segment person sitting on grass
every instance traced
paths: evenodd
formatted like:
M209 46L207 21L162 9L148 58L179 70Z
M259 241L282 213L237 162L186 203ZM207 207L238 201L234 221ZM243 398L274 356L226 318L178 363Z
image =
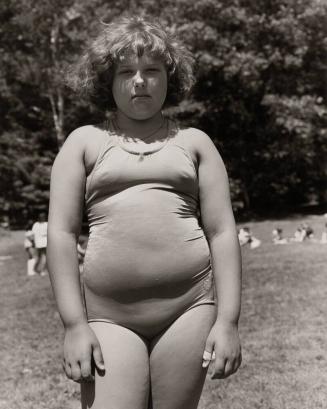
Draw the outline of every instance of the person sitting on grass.
M274 244L287 244L288 242L289 241L285 238L283 238L283 230L280 228L274 228L272 232L272 240Z
M243 227L239 229L238 233L238 237L240 245L243 246L250 243L251 241L251 236L250 229L247 227Z
M303 223L302 225L302 229L304 232L304 239L314 239L314 231L311 226L306 223Z
M327 244L327 223L325 223L325 229L322 234L321 239L321 241L319 241L323 244Z
M261 241L252 234L251 230L247 227L244 227L239 230L238 235L240 245L243 246L247 244L249 244L251 249L254 249L260 246L261 245Z
M294 235L290 240L290 241L295 242L303 242L305 238L306 233L305 232L302 227L298 227L295 232Z

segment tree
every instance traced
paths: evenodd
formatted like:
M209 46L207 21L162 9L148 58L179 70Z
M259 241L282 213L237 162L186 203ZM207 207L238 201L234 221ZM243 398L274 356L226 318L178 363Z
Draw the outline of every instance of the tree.
M323 202L326 190L323 186L326 179L326 147L325 141L327 112L324 104L326 81L326 46L324 25L327 8L327 4L321 1L293 0L287 2L262 0L258 2L236 0L232 1L205 0L194 2L180 0L165 7L166 18L193 51L198 60L197 85L192 100L179 115L188 118L188 107L194 121L211 135L225 158L231 177L234 203L257 210L273 204L293 205L314 199Z
M160 18L172 33L177 33L194 53L197 63L197 84L192 95L177 108L169 109L168 114L182 122L202 128L210 135L221 152L229 172L234 207L257 211L265 207L296 205L313 199L323 204L326 200L326 111L324 90L326 86L326 47L324 23L327 9L326 3L320 0L259 1L241 0L200 0L192 3L187 0L127 0L121 1L87 0L40 0L36 6L31 0L8 0L6 6L0 6L1 71L0 76L0 147L2 179L0 188L11 192L9 196L0 196L8 212L19 215L19 210L30 203L34 207L47 206L48 181L53 157L68 133L77 126L102 120L102 114L86 101L77 100L65 87L62 80L62 68L72 63L90 37L96 32L101 21L108 22L124 12L146 13Z

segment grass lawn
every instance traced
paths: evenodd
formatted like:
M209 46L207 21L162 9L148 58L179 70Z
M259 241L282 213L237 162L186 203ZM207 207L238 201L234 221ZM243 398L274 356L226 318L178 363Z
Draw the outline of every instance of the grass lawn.
M286 236L291 236L300 222L307 221L314 229L319 239L326 219L321 216L246 223L263 243L258 249L243 248L243 294L240 330L243 347L243 363L238 373L230 378L222 381L212 381L208 375L199 409L327 409L327 327L326 323L327 301L327 245L316 243L295 243L277 246L271 243L271 231L276 226L282 227ZM26 257L23 247L23 231L8 232L0 230L0 303L1 309L0 332L0 342L2 353L0 377L0 409L79 409L79 386L66 379L61 368L62 327L56 312L48 277L26 277Z

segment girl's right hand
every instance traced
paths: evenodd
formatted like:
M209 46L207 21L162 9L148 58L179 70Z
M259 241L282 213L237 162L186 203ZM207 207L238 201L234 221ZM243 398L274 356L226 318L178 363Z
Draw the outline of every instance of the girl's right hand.
M94 377L92 371L92 360L100 372L106 371L105 370L104 362L100 345L98 340L91 328L87 323L80 323L69 327L65 329L64 352L63 368L68 378L73 380L76 382L82 382L93 381Z

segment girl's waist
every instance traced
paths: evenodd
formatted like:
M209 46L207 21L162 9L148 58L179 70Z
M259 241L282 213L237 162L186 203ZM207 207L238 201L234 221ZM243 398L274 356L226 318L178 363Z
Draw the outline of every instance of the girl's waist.
M101 250L101 252L93 252L87 251L84 261L84 280L86 284L93 292L106 297L124 297L125 294L142 299L150 294L154 297L158 297L165 296L169 297L171 293L181 294L188 291L193 286L206 277L211 274L210 255L208 249L204 246L189 252L174 249L170 251L152 252L139 252L132 249L124 248L119 251Z
M145 215L141 218L129 220L110 219L100 222L90 224L90 243L103 242L107 245L114 246L116 242L120 245L146 246L153 247L159 246L161 248L172 243L179 245L182 243L205 238L204 230L199 225L198 220L194 218L187 218L183 219L175 218L166 218L162 217L161 220L153 219Z
M195 306L204 303L215 303L215 298L212 274L209 266L207 271L203 272L203 277L198 281L192 285L184 288L172 285L169 287L144 290L136 289L132 289L132 283L130 283L130 288L118 293L102 294L96 293L93 288L85 284L85 297L88 319L93 320L99 320L103 319L121 325L123 325L147 335L146 332L150 330L152 334L161 330L182 313Z

